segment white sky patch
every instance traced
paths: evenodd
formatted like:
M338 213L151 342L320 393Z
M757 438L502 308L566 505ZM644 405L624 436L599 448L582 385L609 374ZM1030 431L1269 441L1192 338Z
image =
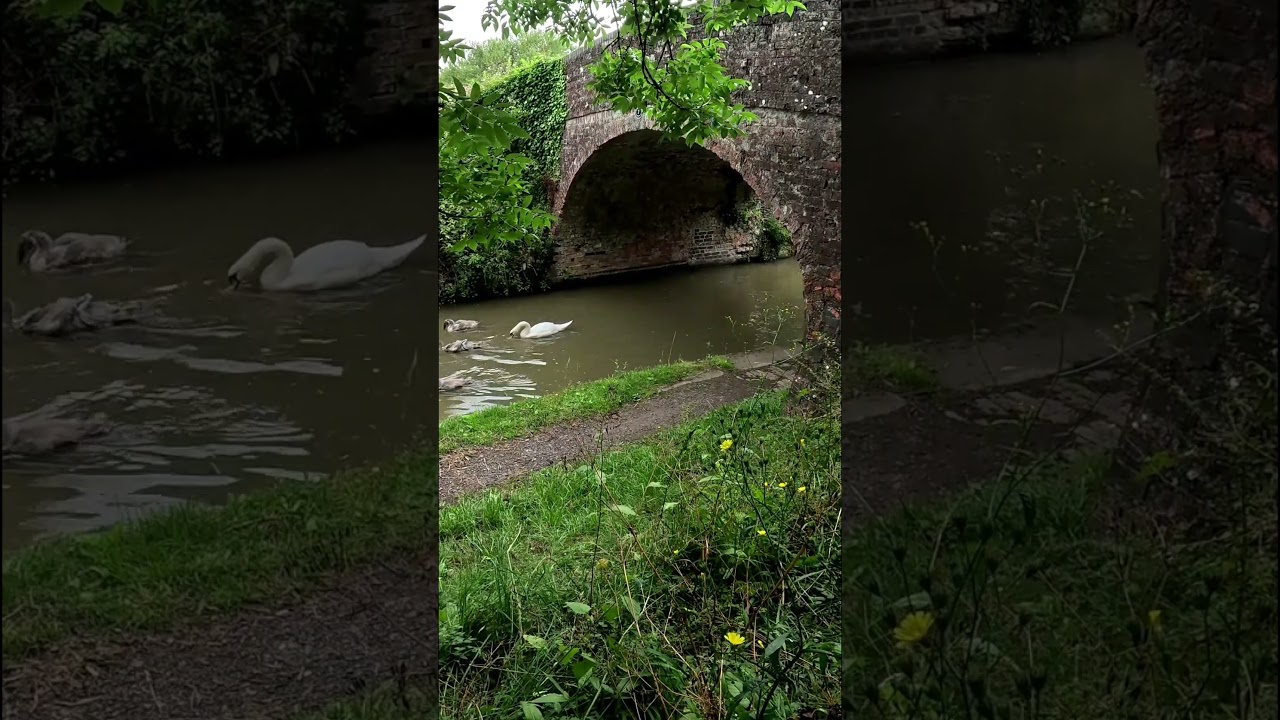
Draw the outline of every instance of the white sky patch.
M488 4L487 0L452 0L453 8L443 13L451 19L441 24L443 29L452 31L452 38L462 40L468 45L473 47L486 40L501 37L501 30L497 28L484 29L481 21ZM611 7L597 8L596 12L604 18L605 27L611 30L617 27L618 19ZM451 4L448 0L444 0L441 5Z
M488 4L483 0L455 0L453 9L443 13L450 18L450 22L443 23L444 29L453 31L453 38L463 40L469 45L474 46L487 39L500 37L500 29L484 29L480 21ZM448 5L447 1L441 5Z

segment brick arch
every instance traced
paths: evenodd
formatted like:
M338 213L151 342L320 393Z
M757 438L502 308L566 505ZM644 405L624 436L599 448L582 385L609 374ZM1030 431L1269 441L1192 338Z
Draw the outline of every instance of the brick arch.
M791 231L802 276L809 339L824 337L838 344L840 332L841 145L840 126L840 9L836 0L808 0L807 10L788 18L769 18L753 25L738 28L724 38L727 47L722 60L728 71L752 84L735 99L758 116L742 138L707 143L704 147L744 178L761 204ZM554 193L553 210L559 217L580 170L589 159L614 139L653 127L645 117L620 114L598 105L586 87L587 67L600 56L597 48L573 54L565 62L568 112L561 155L560 178Z

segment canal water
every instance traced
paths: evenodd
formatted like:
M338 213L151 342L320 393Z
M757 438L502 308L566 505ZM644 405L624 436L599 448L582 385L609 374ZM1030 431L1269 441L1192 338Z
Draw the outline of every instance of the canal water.
M349 288L304 295L227 290L226 269L259 238L277 235L296 250L341 237L380 246L406 242L428 231L431 219L426 168L434 152L424 145L388 145L354 149L262 163L158 173L116 182L11 191L3 204L3 290L21 311L60 297L91 293L98 299L158 298L161 317L152 327L126 326L59 340L34 339L6 329L3 338L3 414L7 418L37 410L68 418L104 414L115 426L110 434L65 452L29 460L5 459L3 472L3 542L6 550L48 533L85 531L185 499L216 502L279 480L318 476L340 467L378 461L402 449L437 414L428 401L435 378L436 330L423 312L435 302L434 251L425 244L399 268ZM34 228L56 234L71 231L123 234L133 241L134 255L125 262L88 272L30 275L13 262L19 233Z
M1068 312L1107 323L1117 316L1118 300L1154 292L1160 220L1154 96L1145 79L1142 55L1131 38L1118 37L1036 54L991 54L896 66L846 68L843 85L844 299L861 307L846 312L844 338L896 342L970 334L973 329L994 331L1050 311L1035 303L1059 302L1072 276L1076 279ZM1073 272L1084 237L1088 243L1079 272Z
M694 360L713 354L727 354L773 345L787 346L802 338L804 326L801 277L794 259L775 262L718 267L663 274L649 279L611 283L532 296L440 307L440 319L472 319L481 322L479 330L456 334L442 333L441 343L462 338L483 342L481 349L463 353L441 353L440 375L471 379L472 384L459 390L440 393L440 413L443 418L545 394L582 381L608 376L618 370L642 368L681 359ZM508 332L519 322L573 322L569 328L549 338L535 340L511 338Z

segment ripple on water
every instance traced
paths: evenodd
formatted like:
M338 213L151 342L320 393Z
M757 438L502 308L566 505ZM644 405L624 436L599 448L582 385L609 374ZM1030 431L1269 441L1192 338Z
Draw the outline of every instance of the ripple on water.
M207 489L225 488L246 478L233 476L238 472L276 479L315 479L318 474L273 467L262 464L309 457L314 435L263 408L237 406L198 386L149 387L135 382L113 381L96 390L66 393L25 416L85 416L87 406L106 413L115 425L106 436L91 439L57 455L34 458L10 458L5 461L5 478L22 478L18 483L6 483L5 492L20 492L32 507L18 522L27 532L38 537L54 533L92 531L134 516L142 511L207 496ZM172 419L172 408L194 408L176 426Z
M108 342L98 346L95 350L109 357L134 362L172 361L191 369L228 374L243 374L273 372L289 372L307 375L338 377L343 375L343 368L320 358L302 358L270 363L193 356L186 353L196 350L196 346L184 345L171 348L154 347L124 342Z

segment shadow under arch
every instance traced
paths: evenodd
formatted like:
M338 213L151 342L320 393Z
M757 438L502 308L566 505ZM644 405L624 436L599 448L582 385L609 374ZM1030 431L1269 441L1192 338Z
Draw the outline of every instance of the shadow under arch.
M770 210L766 197L762 199L741 172L712 149L667 139L657 130L639 129L621 133L598 146L574 173L564 197L555 229L557 247L552 273L557 282L591 279L631 272L671 267L727 264L750 261L760 256L757 234L759 222L742 216L742 209L758 202L767 214Z

